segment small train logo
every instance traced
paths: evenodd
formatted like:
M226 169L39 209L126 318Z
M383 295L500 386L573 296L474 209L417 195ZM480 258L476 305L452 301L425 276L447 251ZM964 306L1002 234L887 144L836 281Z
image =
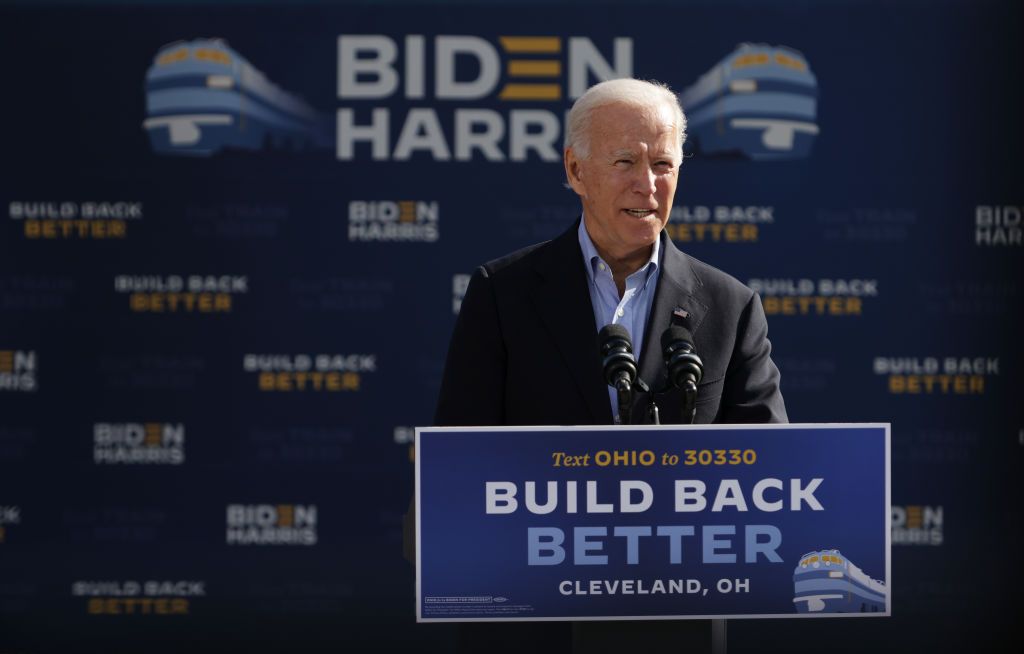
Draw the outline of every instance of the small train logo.
M871 578L846 558L836 549L809 552L803 556L794 571L794 603L798 613L866 613L885 612L887 604L887 590L884 583Z
M714 156L744 156L753 160L790 160L808 157L819 130L817 123L817 81L805 57L795 50L781 46L774 47L763 44L742 44L680 94L680 102L687 114L692 139L698 152Z
M147 118L142 122L155 153L167 155L209 156L225 149L252 150L274 149L296 151L333 146L333 136L331 118L316 111L300 98L278 87L221 39L197 39L189 42L180 41L161 47L147 72L145 85Z

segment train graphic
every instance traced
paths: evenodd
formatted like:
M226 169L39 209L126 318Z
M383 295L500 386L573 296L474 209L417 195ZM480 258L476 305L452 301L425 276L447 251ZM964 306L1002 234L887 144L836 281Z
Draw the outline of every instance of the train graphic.
M887 590L884 583L871 578L858 567L847 559L836 549L809 552L803 556L794 571L794 603L798 613L864 613L885 612L887 603Z
M332 124L329 117L316 111L300 98L279 88L223 40L215 38L173 42L160 48L147 72L145 86L147 116L143 123L154 152L166 155L209 156L226 149L249 150L275 149L295 151L329 147L333 144Z
M808 157L819 130L817 123L817 81L802 53L786 47L761 44L741 44L679 95L679 100L688 117L689 129L697 151L705 155L744 156L754 160L789 160Z

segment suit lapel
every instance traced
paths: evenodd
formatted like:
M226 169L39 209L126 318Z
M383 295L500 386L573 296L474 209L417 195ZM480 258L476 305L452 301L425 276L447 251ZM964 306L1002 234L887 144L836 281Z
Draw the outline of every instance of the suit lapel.
M640 377L650 384L653 389L660 389L666 382L666 373L662 358L661 335L669 326L674 311L679 308L687 314L685 321L692 334L696 333L709 309L697 296L702 283L695 275L684 254L676 248L663 230L661 244L664 254L654 300L645 330L644 345L639 371Z
M553 241L534 267L540 278L534 297L535 305L541 322L550 335L578 389L584 398L596 424L611 424L612 415L602 371L596 325L585 273L582 252L579 246L577 234L578 220L573 227Z

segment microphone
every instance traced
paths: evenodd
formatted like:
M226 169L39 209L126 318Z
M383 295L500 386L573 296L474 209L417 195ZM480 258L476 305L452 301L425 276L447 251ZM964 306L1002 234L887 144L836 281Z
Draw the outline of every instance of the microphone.
M637 367L632 351L631 338L626 328L618 324L608 324L599 331L599 338L603 372L606 382L617 390L619 410L620 423L629 425L633 396L633 387L637 380Z
M663 354L668 374L668 379L671 386L684 390L684 401L682 409L682 417L685 424L691 424L694 418L697 386L703 375L703 362L695 351L692 335L689 330L679 324L673 324L663 332L661 339Z

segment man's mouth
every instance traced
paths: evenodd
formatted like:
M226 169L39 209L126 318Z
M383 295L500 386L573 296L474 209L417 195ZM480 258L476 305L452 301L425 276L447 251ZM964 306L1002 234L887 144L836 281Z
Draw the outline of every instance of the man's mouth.
M656 210L652 209L624 209L625 212L630 215L639 218L643 218L654 214Z

